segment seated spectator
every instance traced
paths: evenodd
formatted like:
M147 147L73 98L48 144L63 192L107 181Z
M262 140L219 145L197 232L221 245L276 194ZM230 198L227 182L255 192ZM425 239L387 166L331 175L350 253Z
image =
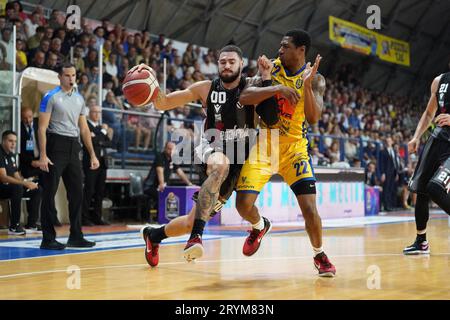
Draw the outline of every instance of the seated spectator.
M87 69L90 69L94 67L98 67L99 66L98 57L98 51L94 49L90 49L87 56L84 60L84 64Z
M73 55L73 63L76 69L77 73L85 73L86 69L85 68L85 62L83 58L83 47L82 47L79 45L78 44L75 48Z
M380 182L376 174L376 163L372 161L368 163L365 170L365 184L369 186L379 186L380 184Z
M56 71L58 67L58 57L55 53L51 52L48 55L46 62L46 66L45 64L46 69L54 71Z
M25 52L24 51L25 47L24 43L21 39L17 39L16 42L16 68L18 72L20 72L24 70L28 65L27 57Z
M332 155L330 158L330 163L331 161L330 167L332 168L336 168L345 169L350 168L350 164L349 163L344 161L340 161L335 155Z
M144 193L152 200L154 208L158 208L158 204L159 192L163 192L165 188L170 182L170 177L172 172L176 173L184 183L189 186L193 185L181 168L172 162L172 156L175 150L176 146L174 143L169 141L166 144L163 152L157 153L156 158L144 182Z
M37 225L42 190L37 183L30 181L24 179L19 173L14 152L17 144L17 134L12 131L8 130L2 133L2 143L0 147L0 199L10 199L10 225L8 234L13 235L25 235L26 232L20 224L21 208L21 202L23 197L30 198L31 203L26 228L38 232L40 228Z
M117 58L117 54L113 53L110 54L110 58L105 64L106 68L105 66L106 73L107 73L114 78L116 78L117 80L118 75Z
M110 110L105 110L105 108L120 110L121 108L113 92L111 91L107 93L106 98L103 102L102 107L102 121L107 124L111 128L112 128L114 133L112 141L112 147L121 150L122 140L121 142L122 132L122 127L121 123L122 115L114 112Z
M28 19L28 16L24 22L25 32L28 39L33 37L36 33L37 32L37 28L41 26L40 13L36 11L34 11Z
M216 64L212 62L210 56L206 55L203 59L203 63L200 64L200 72L206 77L210 79L212 79L216 76L218 72L218 68Z
M45 68L46 67L45 62L45 53L39 50L37 50L32 61L31 62L30 67L43 68Z
M39 26L36 30L34 35L33 36L28 38L27 43L27 47L29 51L30 51L39 47L41 42L45 35L45 28L41 26Z

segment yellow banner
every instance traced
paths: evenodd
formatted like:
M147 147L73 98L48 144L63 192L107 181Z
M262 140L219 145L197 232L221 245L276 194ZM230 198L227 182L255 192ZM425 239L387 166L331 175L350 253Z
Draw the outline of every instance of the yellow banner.
M367 55L376 55L382 60L407 66L410 66L410 54L409 43L383 35L353 23L331 16L329 16L329 36L332 41L338 44L342 47Z

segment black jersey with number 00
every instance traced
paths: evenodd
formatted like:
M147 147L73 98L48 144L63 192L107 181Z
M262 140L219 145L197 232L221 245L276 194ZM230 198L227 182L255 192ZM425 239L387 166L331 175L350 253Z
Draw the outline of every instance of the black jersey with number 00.
M207 116L205 126L205 131L209 129L216 129L223 132L228 131L229 135L224 136L229 138L224 140L233 140L234 132L237 129L254 128L254 107L244 106L239 103L239 98L240 94L244 89L246 85L246 78L242 76L238 86L236 88L229 90L224 88L219 78L212 80L211 87L207 99Z

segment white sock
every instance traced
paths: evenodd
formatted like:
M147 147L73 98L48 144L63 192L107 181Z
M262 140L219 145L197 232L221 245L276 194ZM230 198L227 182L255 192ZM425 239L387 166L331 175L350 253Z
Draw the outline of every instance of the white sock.
M262 217L261 217L259 221L260 222L256 222L258 223L252 225L253 229L262 230L264 229L264 221Z
M417 230L417 234L420 235L426 234L427 229L426 231L426 229L418 231Z
M314 257L323 252L323 247L318 248L314 248L313 246Z

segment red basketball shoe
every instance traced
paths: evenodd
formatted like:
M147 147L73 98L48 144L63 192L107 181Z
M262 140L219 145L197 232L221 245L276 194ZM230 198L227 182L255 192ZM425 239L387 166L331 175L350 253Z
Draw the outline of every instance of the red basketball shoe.
M247 231L251 234L247 237L243 247L243 254L247 256L250 256L257 252L260 246L262 239L266 234L270 232L272 225L270 221L267 218L263 217L264 223L264 227L262 230L252 229L251 231Z
M184 249L184 258L189 262L202 257L204 252L201 237L200 235L197 235L193 238L188 240L188 241L185 248Z
M317 274L321 277L334 277L336 272L336 268L335 267L329 260L327 256L324 252L321 252L314 257L314 264L319 273Z
M144 240L146 244L145 251L145 256L146 260L150 266L154 267L158 265L159 261L159 244L155 244L151 242L150 236L152 228L150 227L143 227L141 230L142 235Z

